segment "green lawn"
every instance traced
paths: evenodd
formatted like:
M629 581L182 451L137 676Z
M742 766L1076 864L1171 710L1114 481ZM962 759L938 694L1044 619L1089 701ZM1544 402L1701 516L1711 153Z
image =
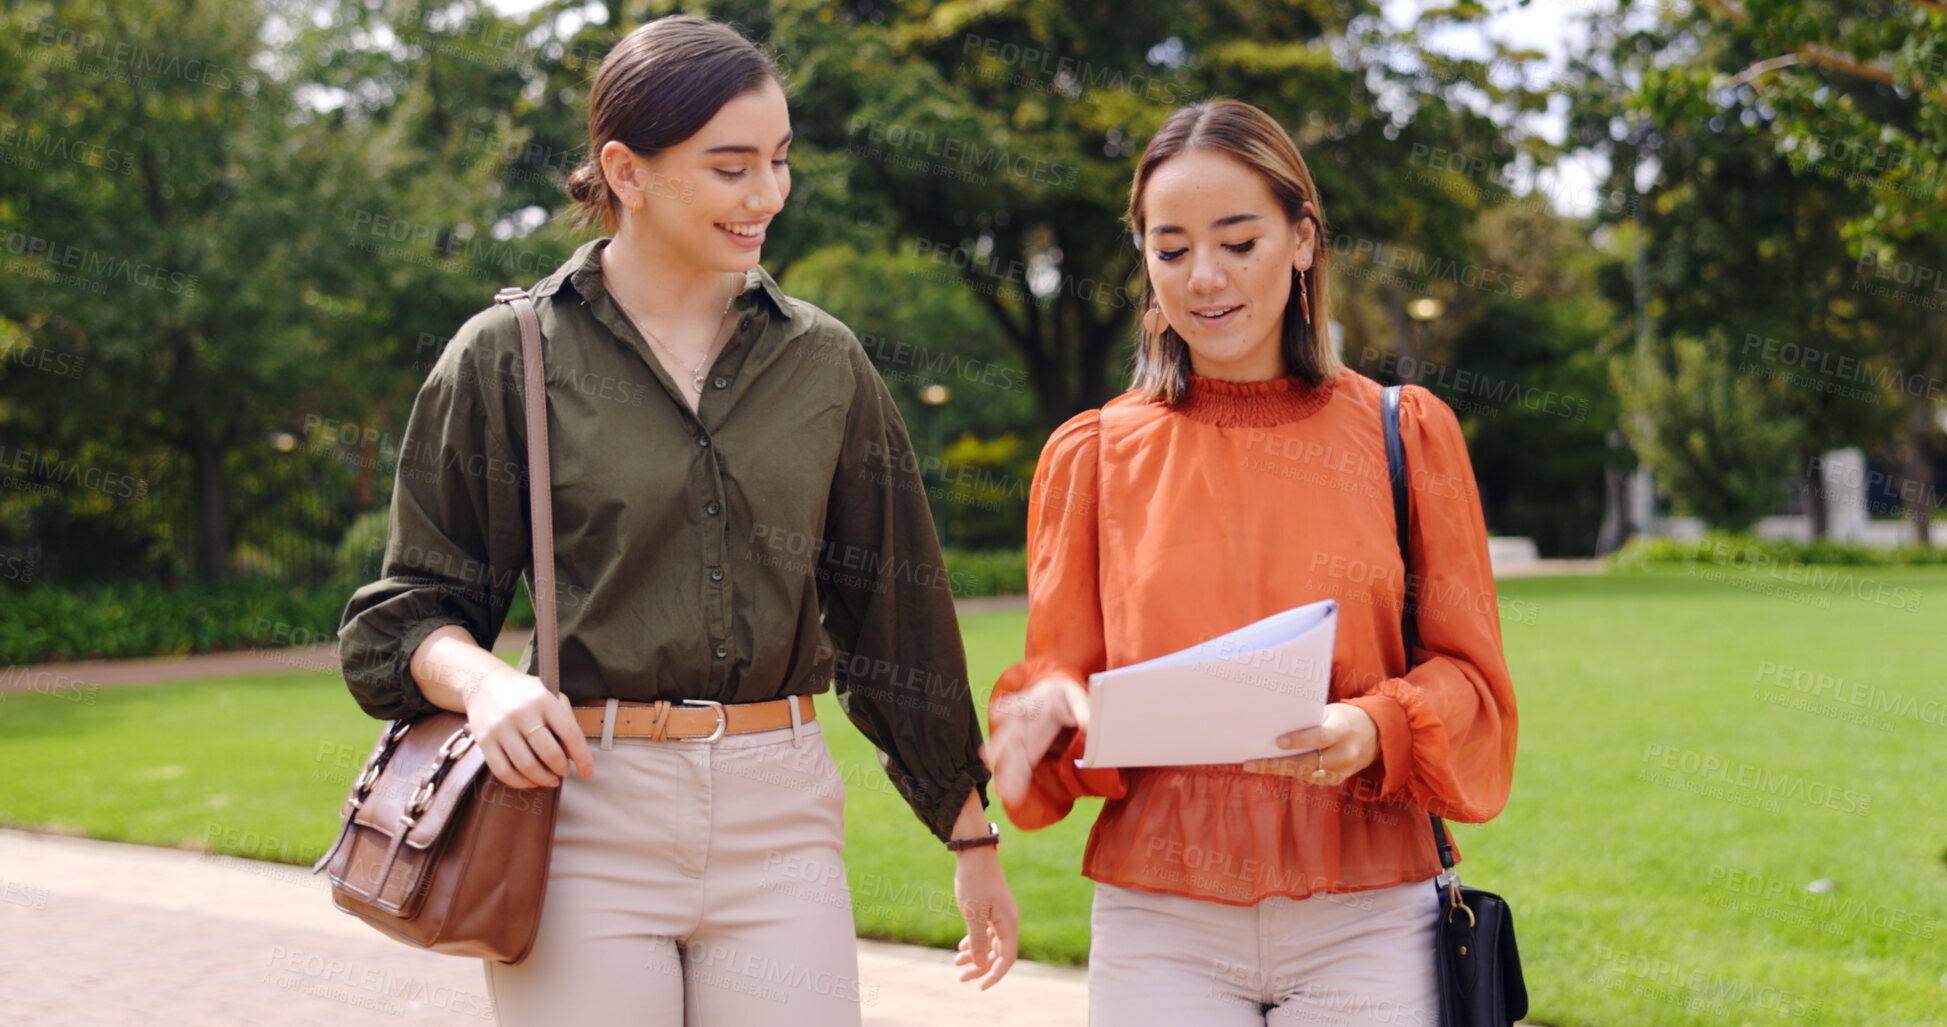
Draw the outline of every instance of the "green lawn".
M1947 689L1937 668L1947 627L1947 569L1837 568L1851 579L1701 578L1677 568L1661 572L1503 582L1504 631L1521 705L1522 733L1514 799L1494 823L1458 827L1468 881L1506 893L1516 909L1536 1022L1555 1024L1947 1024L1941 919L1947 910ZM329 674L311 673L80 693L16 696L0 702L0 822L307 863L332 836L337 803L375 731ZM827 735L850 784L847 855L862 934L950 945L961 933L950 903L951 861L890 791L862 737L846 726ZM1003 859L1025 914L1022 951L1033 959L1085 959L1089 886L1076 872L1092 804L1039 834L1008 830ZM964 621L975 681L990 682L1020 653L1023 613L980 614ZM843 719L827 700L820 716Z

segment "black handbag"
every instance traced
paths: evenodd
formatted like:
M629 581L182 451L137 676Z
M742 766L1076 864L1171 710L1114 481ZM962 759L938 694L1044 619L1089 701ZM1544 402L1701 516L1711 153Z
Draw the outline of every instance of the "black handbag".
M1462 885L1454 864L1448 832L1440 816L1428 814L1443 871L1434 881L1441 903L1436 932L1436 957L1441 1008L1440 1023L1446 1027L1506 1027L1527 1014L1528 1000L1516 944L1511 909L1498 894ZM1402 630L1409 668L1418 642L1414 579L1408 541L1410 510L1404 452L1399 429L1400 386L1387 387L1382 394L1382 416L1399 550L1405 570L1405 597L1402 607Z

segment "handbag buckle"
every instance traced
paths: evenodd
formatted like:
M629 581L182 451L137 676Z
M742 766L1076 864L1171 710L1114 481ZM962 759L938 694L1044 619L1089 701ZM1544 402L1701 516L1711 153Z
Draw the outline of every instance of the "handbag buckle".
M400 741L412 727L413 720L401 719L392 723L386 733L381 749L363 768L354 782L349 802L350 810L359 810Z
M1454 868L1447 868L1437 879L1440 885L1447 889L1449 904L1445 919L1451 923L1455 911L1464 911L1468 915L1470 928L1478 924L1472 909L1464 902L1460 889L1460 876Z
M717 715L717 724L715 730L709 735L701 737L679 739L680 741L697 742L713 742L718 740L725 734L727 727L727 714L722 703L712 700L684 699L682 705L714 707Z
M401 823L408 828L414 826L419 815L423 813L434 796L436 785L434 780L429 779L418 786L411 795L405 812L401 818Z
M445 760L458 760L474 743L474 738L467 727L462 727L446 740L437 752L438 756Z

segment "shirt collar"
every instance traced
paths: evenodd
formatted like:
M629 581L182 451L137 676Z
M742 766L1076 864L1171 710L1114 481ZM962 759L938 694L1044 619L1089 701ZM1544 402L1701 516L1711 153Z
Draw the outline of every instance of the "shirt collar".
M600 249L612 241L613 236L600 236L583 243L560 267L537 283L530 291L534 299L551 296L565 284L586 301L606 292L600 264ZM744 288L736 300L737 309L747 310L757 294L766 296L777 312L788 321L799 316L797 306L783 291L763 267L757 266L746 272Z

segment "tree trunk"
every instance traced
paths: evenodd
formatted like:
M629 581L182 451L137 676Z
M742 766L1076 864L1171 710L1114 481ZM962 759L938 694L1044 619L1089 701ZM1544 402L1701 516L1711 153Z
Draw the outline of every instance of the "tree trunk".
M1424 358L1416 331L1418 326L1408 315L1406 310L1407 298L1403 291L1396 286L1388 284L1384 290L1384 306L1397 340L1395 351L1402 358L1395 367L1402 367L1411 374L1401 372L1397 375L1402 382L1413 382L1421 374L1420 363Z
M228 575L228 550L226 505L225 448L217 444L200 418L192 418L186 427L189 434L187 450L190 457L198 523L196 550L196 564L199 577L210 582L220 581Z
M1807 455L1800 453L1800 465L1803 469L1804 503L1810 538L1815 541L1827 539L1829 531L1829 509L1823 473L1823 459L1817 454Z
M1119 380L1111 371L1110 362L1116 350L1118 340L1128 322L1118 319L1101 324L1085 313L1079 317L1085 335L1079 347L1081 354L1076 411L1098 408L1122 391L1111 383Z
M1041 352L1018 347L1026 365L1029 385L1035 397L1036 411L1044 429L1051 433L1070 417L1073 401L1068 379L1056 361L1049 359Z
M1923 548L1930 546L1930 524L1934 498L1932 464L1930 459L1929 444L1933 428L1933 407L1923 388L1921 396L1908 395L1908 413L1902 445L1904 476L1900 491L1904 499L1912 532L1912 544ZM1915 373L1925 376L1924 370Z
M1612 465L1604 464L1604 515L1598 530L1594 556L1604 556L1620 548L1629 538L1632 527L1629 522L1627 489L1630 472Z
M374 488L375 466L378 462L380 456L377 441L368 437L361 448L359 463L355 471L353 484L355 508L361 513L371 509L374 504Z

